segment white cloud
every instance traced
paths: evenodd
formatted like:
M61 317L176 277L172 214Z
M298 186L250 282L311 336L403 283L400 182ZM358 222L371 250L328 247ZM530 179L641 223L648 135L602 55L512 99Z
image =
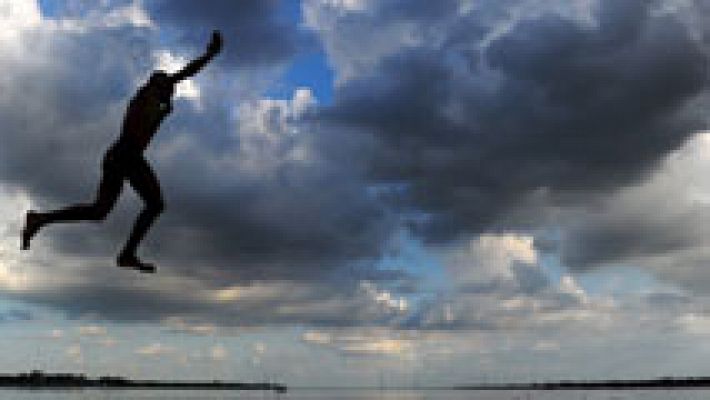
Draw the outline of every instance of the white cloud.
M559 287L560 293L568 294L573 296L578 299L582 303L587 303L589 300L585 292L579 285L571 275L563 275L560 281Z
M410 351L412 344L408 341L393 339L383 339L361 338L352 337L344 340L345 344L339 349L346 353L365 354L394 355L401 355Z
M160 356L172 354L175 352L175 348L171 346L167 346L159 342L154 342L156 343L149 344L145 346L137 348L135 351L136 354L146 356Z
M107 334L107 330L105 327L96 325L87 325L78 327L79 334L83 336L104 336Z
M155 61L155 69L163 70L169 73L175 73L184 67L191 60L176 56L168 50L161 50L154 53ZM187 79L180 82L176 85L175 98L185 98L194 101L198 109L202 107L201 96L201 90L197 83L194 79Z
M61 30L82 33L88 32L93 29L129 27L140 28L155 29L156 27L149 16L141 6L140 0L136 0L123 6L113 6L105 7L110 4L104 4L95 8L88 8L83 12L74 13L70 12L58 19L53 19L45 20L52 26Z
M36 27L42 23L42 17L38 2L34 0L2 0L0 3L0 21L2 26L0 29L0 40L6 40L16 38L19 30Z
M619 311L607 297L589 295L571 274L563 274L557 283L541 263L542 259L535 248L533 238L526 235L505 234L495 235L489 234L437 250L450 283L435 297L423 300L411 313L417 317L407 319L408 324L430 330L473 331L498 331L502 329L514 332L529 332L534 335L535 330L554 329L572 329L577 326L603 325L607 327Z
M347 355L397 356L403 356L412 357L417 348L417 339L410 337L406 337L407 334L387 329L374 329L352 328L350 329L344 329L328 331L319 331L313 330L305 332L300 339L306 343L327 347Z
M515 263L536 264L538 260L538 255L533 243L535 239L531 236L514 234L510 233L501 235L486 234L468 241L464 246L455 248L443 254L446 269L452 282L459 284L472 281L484 281L494 279L514 279L513 267Z
M281 298L284 294L285 287L286 283L272 282L257 282L250 285L235 285L210 291L210 297L219 302L252 301L266 301Z
M228 355L229 355L227 350L223 345L219 344L215 345L210 348L210 358L214 361L223 361L227 359Z
M361 281L359 288L365 295L373 300L377 304L383 307L387 311L399 312L403 313L407 311L409 306L406 298L402 297L396 297L389 291L377 288L375 283L368 281Z
M74 362L79 363L83 363L84 359L83 357L83 353L80 345L78 344L74 344L65 349L65 354Z
M710 334L710 316L701 314L693 313L688 313L681 315L677 318L677 322L680 327L686 332L692 335L695 335L705 337Z
M41 286L46 279L38 268L37 264L42 261L40 257L28 257L28 254L22 252L19 247L19 240L25 211L32 208L32 202L26 194L20 190L12 189L6 185L0 184L0 205L4 211L0 219L0 290L11 292L20 292Z
M574 210L561 214L559 223L563 228L561 247L563 262L576 269L584 270L596 267L606 267L623 265L644 268L666 281L700 292L707 291L710 275L705 265L710 258L709 246L710 228L710 184L706 175L710 168L710 133L702 132L697 134L678 150L670 154L646 180L637 185L621 189L594 206Z
M306 163L314 161L315 154L310 146L308 131L303 131L304 127L299 123L302 116L314 107L316 101L311 89L303 87L295 90L291 99L260 99L241 103L238 109L239 123L238 130L240 149L232 160L224 160L237 164L241 171L249 175L265 178L273 176L281 169L295 163Z
M326 345L332 343L332 339L331 335L325 332L313 331L306 331L302 336L302 340L307 343L317 344L322 345Z
M155 28L154 22L150 18L149 16L141 6L141 0L135 0L128 5L121 7L115 8L104 14L103 13L99 14L104 26L111 27L130 25L137 27L148 27Z
M330 62L334 67L336 75L336 85L341 85L348 80L371 71L379 60L398 51L403 47L415 44L420 40L421 27L408 21L399 20L391 23L380 24L375 12L377 2L346 0L341 1L323 0L306 0L302 5L304 25L318 33L324 44ZM353 20L358 22L353 26Z
M261 355L263 355L267 350L267 346L265 343L261 342L255 342L253 346L253 350L256 354Z

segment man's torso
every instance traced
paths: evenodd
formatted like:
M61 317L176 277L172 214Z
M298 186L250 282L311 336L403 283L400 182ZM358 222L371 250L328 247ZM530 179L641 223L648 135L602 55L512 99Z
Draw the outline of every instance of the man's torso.
M119 139L122 144L140 152L144 151L159 128L160 124L166 116L170 113L171 109L170 99L161 99L154 95L150 95L148 91L139 91L129 103L123 123L121 135Z

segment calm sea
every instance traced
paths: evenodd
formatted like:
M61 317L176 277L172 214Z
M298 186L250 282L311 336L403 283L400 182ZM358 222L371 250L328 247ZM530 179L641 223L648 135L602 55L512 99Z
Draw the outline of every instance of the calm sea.
M385 391L375 390L302 390L294 389L285 394L279 394L263 392L203 391L125 390L77 390L65 391L43 390L10 390L0 389L0 400L67 400L71 399L98 400L126 400L130 399L145 400L171 399L184 400L190 399L201 400L241 399L250 400L266 400L270 399L289 400L578 400L660 400L683 399L691 400L710 399L710 390L666 390L644 391L526 391L499 391L493 392L420 390Z

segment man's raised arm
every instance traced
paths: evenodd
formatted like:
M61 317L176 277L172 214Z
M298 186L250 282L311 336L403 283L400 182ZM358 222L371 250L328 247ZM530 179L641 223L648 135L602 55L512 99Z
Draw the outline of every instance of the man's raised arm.
M181 70L176 73L171 75L172 80L176 83L192 76L198 72L217 54L221 51L222 45L222 37L219 31L214 31L210 42L205 53L200 57L190 62Z

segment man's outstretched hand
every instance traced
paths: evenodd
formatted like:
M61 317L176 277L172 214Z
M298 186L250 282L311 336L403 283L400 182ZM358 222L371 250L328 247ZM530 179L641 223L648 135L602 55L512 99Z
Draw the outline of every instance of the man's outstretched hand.
M216 55L217 54L221 51L223 42L221 33L217 30L215 30L212 34L211 40L207 48L207 52L212 55Z
M212 34L211 40L206 49L206 53L196 59L189 62L183 69L172 75L172 82L175 83L191 77L201 70L213 57L221 51L222 47L222 37L219 31L215 30Z

